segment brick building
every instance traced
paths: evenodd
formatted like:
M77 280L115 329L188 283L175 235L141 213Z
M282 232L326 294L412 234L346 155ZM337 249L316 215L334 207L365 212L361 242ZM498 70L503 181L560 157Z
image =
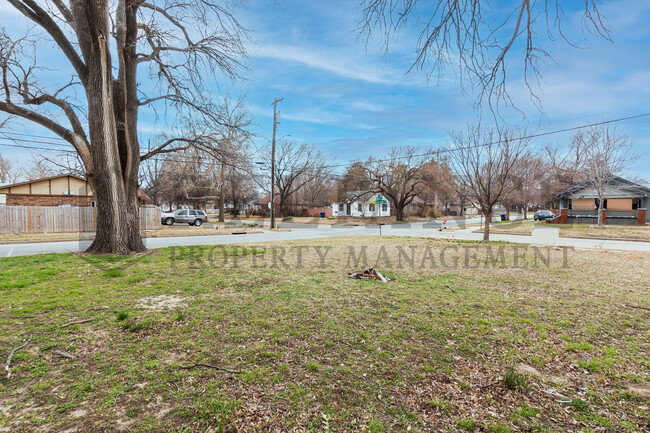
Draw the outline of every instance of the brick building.
M96 203L92 189L86 179L72 174L63 174L55 176L7 185L0 186L0 205L15 206L67 206L94 207ZM140 205L144 204L150 200L144 191L139 188L138 195Z
M606 185L602 210L603 224L645 225L650 223L650 214L646 211L650 205L650 188L627 180L620 177L613 177ZM589 181L584 181L556 195L559 200L559 216L552 220L546 220L550 223L574 223L595 224L598 218L599 199L594 185Z

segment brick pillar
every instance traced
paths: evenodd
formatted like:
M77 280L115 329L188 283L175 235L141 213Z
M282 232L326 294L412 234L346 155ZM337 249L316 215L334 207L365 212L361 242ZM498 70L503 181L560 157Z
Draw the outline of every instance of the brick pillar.
M645 209L638 209L637 212L637 225L646 225L646 220L647 210Z
M607 224L607 212L604 208L602 211L601 209L602 215L602 224L605 225Z
M562 224L567 224L568 222L568 209L561 209L560 212L560 221L558 221Z

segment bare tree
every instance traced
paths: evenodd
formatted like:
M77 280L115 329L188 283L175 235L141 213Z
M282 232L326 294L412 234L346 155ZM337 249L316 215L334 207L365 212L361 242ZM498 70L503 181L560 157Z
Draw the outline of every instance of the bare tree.
M48 161L43 159L39 155L32 153L31 156L31 160L28 165L23 168L25 176L28 180L33 180L57 175L63 173L60 167L56 167Z
M545 158L548 163L551 176L548 187L549 196L548 199L554 201L554 195L571 187L584 179L584 168L588 141L583 130L579 130L571 138L568 149L558 144L549 144L544 147Z
M190 205L194 207L201 207L208 202L216 202L219 196L219 164L214 159L195 148L189 148L173 155L169 155L163 160L159 175L160 179L159 198L170 204L183 205Z
M423 182L422 190L419 196L427 204L433 203L433 210L435 216L439 215L439 206L441 202L445 202L454 194L456 187L454 176L450 168L445 162L430 161L422 165L421 175Z
M366 164L367 175L373 184L375 189L389 199L395 209L397 221L403 221L405 209L424 188L424 179L422 175L422 169L428 157L420 149L410 146L394 147L384 156L377 159L370 158Z
M303 187L299 195L302 200L310 206L320 207L325 206L330 202L328 201L334 190L335 182L328 171L324 171L318 176L312 177Z
M226 167L224 188L225 192L225 202L229 204L234 218L253 200L257 192L255 183L251 175L253 169L249 160L245 159L240 159L236 165L231 165Z
M361 16L358 30L370 40L377 35L383 40L387 49L397 32L410 24L418 29L419 35L415 49L416 56L409 70L418 69L440 76L447 66L458 70L462 84L465 79L479 88L478 105L486 98L490 104L511 103L506 87L508 67L518 63L523 66L525 82L534 101L540 103L534 92L540 77L540 63L551 57L544 47L548 40L562 39L571 46L576 46L565 35L564 23L572 21L565 11L566 4L560 0L551 1L517 0L510 3L503 12L498 10L496 5L479 0L441 0L430 2L422 0L361 0ZM599 0L583 1L580 20L584 35L596 35L610 41L609 33L599 10ZM519 55L518 62L507 60Z
M314 144L300 143L289 140L283 140L278 143L278 147L276 151L275 172L275 187L280 200L278 204L281 215L287 215L289 199L300 191L306 185L312 180L316 178L321 178L327 175L328 169L324 162L322 154ZM265 168L270 172L270 162L269 162Z
M162 205L162 196L164 189L164 183L162 178L164 159L157 157L152 157L142 162L139 171L139 184L151 199L155 205Z
M4 157L0 153L0 184L4 184L13 183L17 181L18 177L17 171L16 171L13 163L8 159Z
M607 124L593 127L576 135L576 140L580 142L585 153L584 164L584 174L595 190L598 200L598 226L602 226L602 215L604 203L607 196L607 187L613 179L626 171L634 160L638 158L626 136Z
M495 206L520 188L523 183L524 162L532 156L529 144L529 139L524 138L526 134L522 131L503 129L498 131L469 125L466 132L459 132L452 135L452 143L449 154L452 166L457 175L459 184L467 194L470 201L480 208L486 219L483 240L489 242L489 232Z
M57 152L55 157L54 155L40 152L35 152L32 157L32 166L34 170L32 174L38 172L37 166L41 166L52 174L49 175L68 173L81 177L86 177L85 168L81 159L77 153L65 152Z
M8 159L4 157L0 153L0 184L15 183L19 177L13 163ZM4 128L8 120L9 119L3 119L0 123L0 131Z
M68 1L6 0L21 14L34 23L37 35L30 29L24 37L13 37L4 28L0 33L0 73L2 77L0 111L40 124L68 142L81 157L87 178L97 199L97 234L88 251L125 254L145 250L139 231L138 174L140 161L171 150L188 140L187 135L171 138L142 156L138 139L138 114L141 107L172 110L170 117L195 125L197 117L220 123L219 113L209 101L209 94L202 86L204 77L218 72L230 77L238 77L244 52L242 40L243 30L230 9L221 2L209 0L168 0L164 2L150 2L145 0L89 1L72 0ZM40 44L45 38L54 43L69 67L69 78L53 88L42 83L44 60L38 58ZM154 94L145 94L145 89L158 91Z
M510 179L516 184L514 188L508 188L501 201L506 210L506 219L510 221L510 212L513 206L517 206L521 208L523 212L523 220L527 219L527 211L530 205L534 202L539 202L541 196L539 187L540 181L544 174L545 165L543 159L535 155L526 155L521 158L519 167Z
M374 185L367 175L366 167L361 161L354 161L336 183L336 187L329 198L331 202L337 202L345 193L357 191L365 191L371 189Z

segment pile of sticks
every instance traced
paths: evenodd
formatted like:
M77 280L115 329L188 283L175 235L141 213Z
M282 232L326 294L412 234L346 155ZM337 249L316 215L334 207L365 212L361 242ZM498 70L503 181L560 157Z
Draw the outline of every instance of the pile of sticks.
M384 283L394 281L393 279L388 278L384 276L378 271L371 267L366 267L363 272L348 272L347 275L349 278L360 279L371 279L379 281L384 282Z

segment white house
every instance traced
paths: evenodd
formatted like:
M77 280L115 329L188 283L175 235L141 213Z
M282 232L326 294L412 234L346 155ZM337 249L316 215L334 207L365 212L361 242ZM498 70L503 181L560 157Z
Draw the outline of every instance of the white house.
M360 217L370 217L368 218L390 216L390 203L383 195L372 191L354 191L345 193L339 197L339 203L332 203L332 215L335 217L349 216Z

